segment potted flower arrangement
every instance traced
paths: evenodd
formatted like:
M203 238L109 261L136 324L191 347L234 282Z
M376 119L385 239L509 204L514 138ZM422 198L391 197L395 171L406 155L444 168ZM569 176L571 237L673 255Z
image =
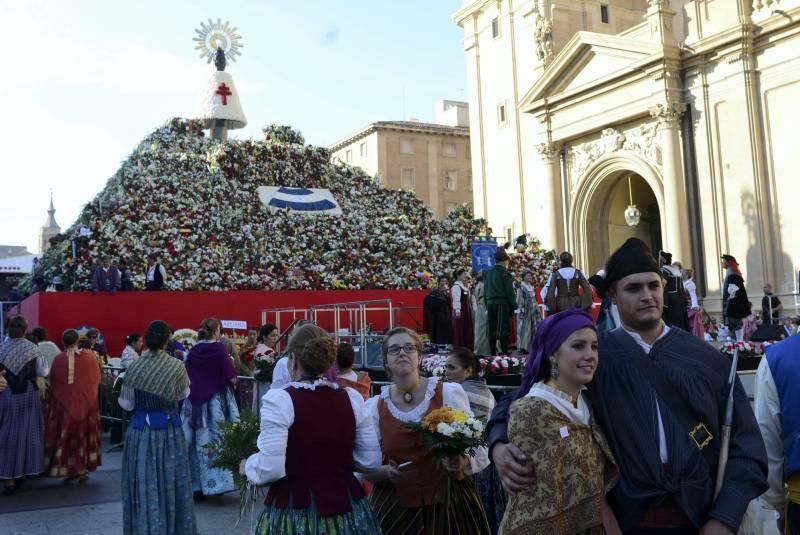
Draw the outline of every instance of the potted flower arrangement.
M502 355L500 356L484 357L480 359L480 363L482 370L482 374L489 384L508 386L515 386L520 384L522 369L524 366L526 358L521 356L508 356Z
M440 379L443 379L445 375L445 367L447 359L447 355L433 354L428 354L420 361L420 369L425 376L434 376Z
M731 341L723 344L720 349L723 355L729 358L733 357L734 352L738 350L739 358L737 366L737 370L756 370L764 351L764 344L747 341Z

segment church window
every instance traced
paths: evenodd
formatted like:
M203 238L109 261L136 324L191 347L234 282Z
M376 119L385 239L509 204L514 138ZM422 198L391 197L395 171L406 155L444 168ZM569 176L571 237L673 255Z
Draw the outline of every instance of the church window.
M609 18L609 6L607 5L602 5L600 6L601 18L601 22L605 24L608 24L610 19Z
M494 38L498 38L500 34L500 30L499 19L496 17L492 19L491 24L492 37Z
M445 188L449 191L456 191L457 187L457 170L445 170Z
M345 153L345 160L347 164L352 163L352 152L349 148Z
M367 146L366 142L362 142L361 144L360 142L360 157L364 158L365 157L367 156Z
M409 189L413 190L415 186L415 167L401 167L401 189Z

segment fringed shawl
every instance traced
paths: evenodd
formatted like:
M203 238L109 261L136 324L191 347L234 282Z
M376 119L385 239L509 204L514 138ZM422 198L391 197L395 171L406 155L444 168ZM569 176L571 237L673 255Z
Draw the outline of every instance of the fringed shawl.
M0 345L0 365L7 369L11 374L16 375L31 361L42 355L40 350L37 345L24 338L10 338Z
M140 358L134 361L127 370L125 376L125 386L151 394L176 403L189 387L189 378L182 361L175 359L165 352L146 351Z

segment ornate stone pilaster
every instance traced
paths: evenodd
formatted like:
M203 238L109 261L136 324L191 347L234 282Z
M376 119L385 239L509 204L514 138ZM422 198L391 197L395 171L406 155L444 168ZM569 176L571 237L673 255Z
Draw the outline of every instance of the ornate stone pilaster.
M649 111L652 117L658 121L662 147L663 177L665 219L666 227L663 232L665 239L664 249L673 254L673 258L690 266L692 261L687 203L687 195L686 182L683 171L680 135L680 120L686 109L686 104L677 102L668 102L651 107Z
M536 149L538 153L539 153L543 160L547 161L548 159L555 158L558 154L560 149L555 143L547 141L536 145Z
M556 249L561 250L565 248L564 236L564 215L562 193L561 163L560 158L561 146L549 140L538 144L536 148L543 161L543 175L541 185L541 196L544 200L543 209L547 215L546 220L548 224L546 230L540 233L543 246L548 249Z
M680 125L680 120L686 109L686 104L684 103L678 102L674 103L658 104L649 108L650 115L659 122L660 127L678 128Z

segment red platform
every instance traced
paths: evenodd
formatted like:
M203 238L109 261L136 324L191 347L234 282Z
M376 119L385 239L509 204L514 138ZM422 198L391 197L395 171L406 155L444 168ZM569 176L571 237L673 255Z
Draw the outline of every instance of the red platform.
M126 336L133 332L143 333L151 321L157 319L166 321L176 329L185 328L196 329L204 318L212 316L222 320L244 320L250 326L261 326L261 310L281 308L305 308L314 305L370 301L390 299L393 306L402 309L396 317L399 324L414 328L422 325L422 302L428 290L362 290L352 291L341 290L337 291L241 291L219 292L118 292L114 295L104 294L95 295L88 292L50 292L34 294L21 304L21 312L31 327L42 326L49 331L51 339L61 345L60 336L65 329L85 325L94 326L102 332L110 355L115 357L121 354ZM388 314L371 314L369 320L375 330L384 330L388 325ZM320 313L318 320L321 326L329 330L333 329L333 313ZM282 328L287 326L286 320L282 320Z

